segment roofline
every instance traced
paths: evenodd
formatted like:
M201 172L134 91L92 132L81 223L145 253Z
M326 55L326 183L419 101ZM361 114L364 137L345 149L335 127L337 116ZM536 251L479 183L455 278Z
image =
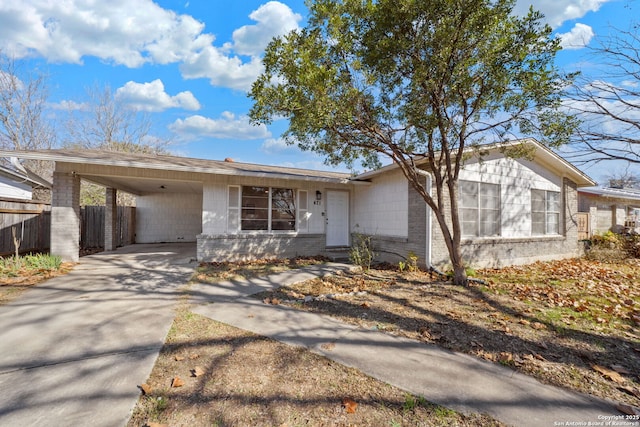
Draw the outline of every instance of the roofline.
M524 138L503 142L499 142L490 144L482 145L478 147L466 147L464 151L467 152L472 152L477 149L492 150L508 148L522 144L529 144L533 145L554 158L554 160L559 161L588 183L580 186L591 186L596 185L596 182L582 171L562 157L537 141L535 138ZM367 179L379 175L387 171L399 168L399 164L393 163L381 168L363 173L355 177L354 180ZM418 166L427 162L427 160L423 158L415 162Z
M33 186L47 188L51 189L52 184L45 179L37 175L30 171L27 171L34 176L26 175L14 170L1 165L0 166L0 174L12 177L27 183L33 184Z
M351 182L350 178L346 173L344 178L321 177L315 176L305 176L303 172L323 172L319 171L291 168L300 171L301 175L278 172L250 171L243 171L204 167L198 167L182 165L172 165L134 161L92 159L90 163L97 165L160 170L168 170L180 172L189 172L235 176L245 176L263 178L270 178L307 181L316 181L345 184ZM25 159L30 159L71 163L86 164L88 159L81 157L75 157L53 152L49 153L25 151L10 151L0 150L0 157L17 157ZM246 163L233 162L237 165L250 165L252 164ZM206 159L185 158L183 159L206 160ZM268 166L266 165L256 165L259 166Z
M626 191L623 189L618 189L603 187L586 187L578 190L579 192L603 197L608 198L628 199L633 200L640 201L640 192Z

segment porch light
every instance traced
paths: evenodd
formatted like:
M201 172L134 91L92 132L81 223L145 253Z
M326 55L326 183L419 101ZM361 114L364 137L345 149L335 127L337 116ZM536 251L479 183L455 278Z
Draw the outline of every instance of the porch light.
M316 192L316 201L321 201L322 199L322 194L318 189Z

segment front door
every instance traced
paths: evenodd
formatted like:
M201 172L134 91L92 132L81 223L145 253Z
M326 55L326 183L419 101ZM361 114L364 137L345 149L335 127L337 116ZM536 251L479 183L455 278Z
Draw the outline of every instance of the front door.
M346 191L333 191L329 190L326 194L326 225L326 247L349 246L349 193Z

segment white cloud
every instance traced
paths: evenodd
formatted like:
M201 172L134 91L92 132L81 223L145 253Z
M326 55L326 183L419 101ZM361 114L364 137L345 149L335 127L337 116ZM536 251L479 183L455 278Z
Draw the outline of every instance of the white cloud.
M84 103L79 103L72 100L63 100L57 103L51 103L47 105L54 110L77 111L84 111L88 110L88 104Z
M575 25L569 33L558 34L561 40L561 47L564 49L580 49L588 45L591 40L595 35L593 30L590 26L580 23L576 23Z
M93 56L106 62L133 68L149 63L156 64L180 63L185 78L208 78L212 85L247 90L262 70L262 63L258 57L270 39L296 28L301 18L283 3L272 1L263 5L248 16L257 23L241 27L233 33L233 41L220 46L214 46L215 36L204 32L204 24L193 17L163 8L151 0L112 0L108 2L89 0L5 0L0 2L0 50L17 58L28 56L40 56L52 62L82 64L84 57ZM235 55L247 55L251 57L247 62Z
M244 26L238 29L233 32L233 50L238 54L255 56L260 54L266 47L270 40L274 37L286 34L291 31L299 28L298 23L303 18L298 14L294 13L287 5L274 1L270 1L251 13L248 17L257 22L257 24Z
M206 138L245 140L268 138L272 135L264 124L256 125L251 124L248 117L244 116L237 116L230 112L224 112L219 119L208 118L200 115L191 116L184 119L178 119L168 127L170 130L178 135L181 139L188 140L192 140Z
M220 86L245 91L249 89L252 83L263 70L263 66L261 60L254 56L250 61L246 63L236 56L232 57L226 55L219 49L210 45L197 54L193 55L180 65L180 70L184 78L190 79L201 78L208 78L212 86Z
M280 153L289 151L294 152L298 152L300 151L296 145L292 144L287 144L284 138L269 138L264 141L260 148L262 151L268 154Z
M528 11L529 7L533 6L535 10L542 12L545 16L545 21L549 23L552 27L556 28L560 26L566 21L583 17L587 12L596 12L605 3L613 0L538 0L534 1L528 0L518 0L513 11L518 15L525 15Z
M97 2L90 0L51 1L47 0L9 0L0 2L0 26L3 30L0 39L0 48L18 57L33 54L40 55L53 62L82 63L83 56L93 56L129 67L138 67L148 62L164 64L177 61L185 57L188 53L208 45L214 40L212 35L201 33L205 25L188 15L179 15L172 11L163 9L151 0L113 0L109 2Z
M115 96L118 100L123 102L131 108L139 111L160 112L170 108L181 108L187 110L196 110L200 109L200 104L190 91L181 92L174 96L167 94L163 83L160 78L148 83L138 83L131 81L127 82L123 87L117 89Z

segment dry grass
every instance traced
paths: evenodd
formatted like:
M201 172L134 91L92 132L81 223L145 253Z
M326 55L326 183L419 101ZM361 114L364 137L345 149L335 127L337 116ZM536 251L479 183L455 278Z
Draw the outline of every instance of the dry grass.
M404 273L393 270L373 270L368 274L339 275L310 281L256 296L260 298L275 298L298 308L334 316L351 323L431 343L505 365L548 383L638 406L640 402L640 334L638 327L640 320L640 265L637 261L609 264L583 260L568 260L495 270L478 271L478 275L487 281L483 284L474 283L464 288L439 281L422 272ZM304 304L299 300L309 295L321 297ZM593 367L605 367L605 374Z
M164 347L147 382L151 389L150 394L142 395L128 424L132 427L159 423L169 426L442 426L500 426L499 422L482 415L463 415L429 402L367 376L362 373L300 348L293 347L225 325L190 312L185 300L179 310ZM245 263L241 264L203 264L196 275L197 280L213 281L239 274L261 275L299 265L299 261ZM179 387L171 387L174 377L179 377L185 384ZM356 405L354 413L348 411L354 401Z

